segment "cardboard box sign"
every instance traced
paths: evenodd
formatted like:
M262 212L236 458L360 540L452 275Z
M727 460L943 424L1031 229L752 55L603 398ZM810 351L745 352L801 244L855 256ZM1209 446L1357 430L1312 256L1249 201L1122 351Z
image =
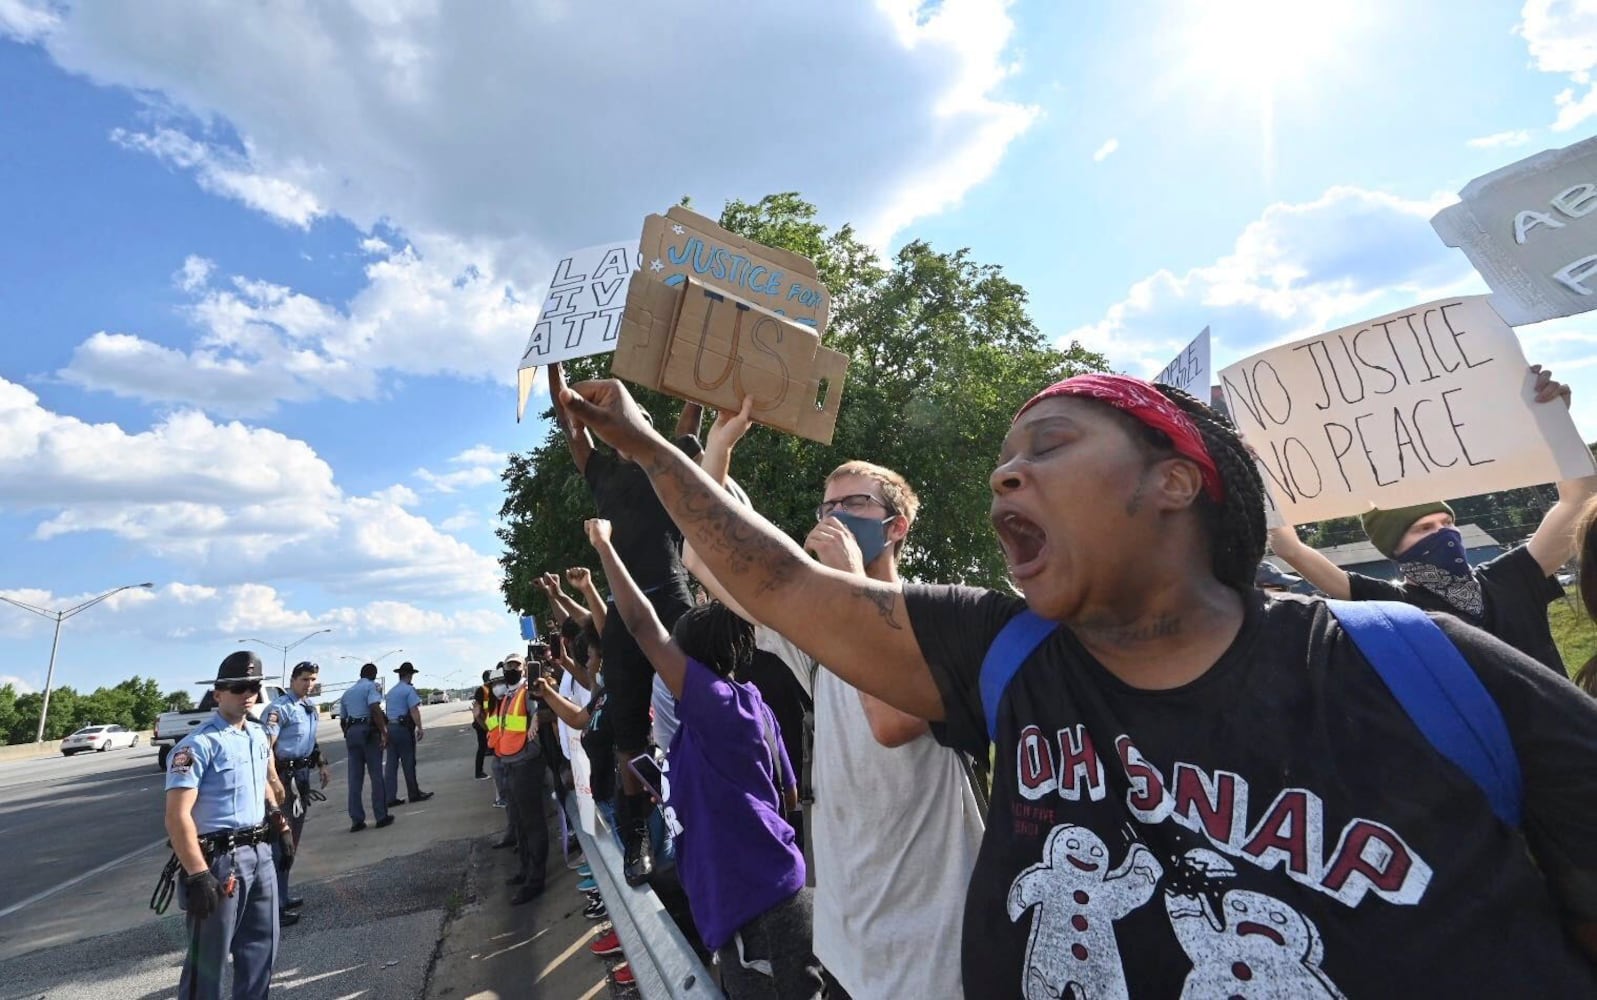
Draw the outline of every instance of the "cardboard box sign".
M669 340L660 387L670 394L721 409L736 410L746 396L754 397L753 418L759 422L827 445L832 442L848 365L847 356L822 346L815 331L689 277L678 297L680 305Z
M629 286L611 374L642 386L659 390L670 330L675 320L680 292L689 277L823 334L829 318L830 298L812 262L797 254L751 242L678 205L663 215L647 216L639 243L640 269Z
M1541 152L1471 181L1460 191L1460 202L1441 210L1431 222L1445 244L1461 249L1492 290L1491 305L1510 326L1519 326L1597 309L1597 137L1564 148Z

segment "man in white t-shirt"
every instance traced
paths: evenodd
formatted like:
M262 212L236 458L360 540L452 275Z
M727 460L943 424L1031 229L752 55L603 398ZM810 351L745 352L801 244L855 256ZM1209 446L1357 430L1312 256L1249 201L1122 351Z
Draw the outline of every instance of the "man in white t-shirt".
M965 892L984 830L983 810L975 795L966 758L934 741L927 722L899 711L841 681L788 640L761 627L761 645L782 657L802 679L813 678L814 719L811 836L815 873L813 948L829 975L851 1000L961 998L960 946ZM830 475L805 548L830 567L883 581L897 581L897 561L920 504L918 498L900 474L866 462L849 462ZM720 418L709 435L703 466L714 477L723 478L745 416ZM701 581L726 603L720 583L702 572ZM699 574L703 564L688 556L689 570Z

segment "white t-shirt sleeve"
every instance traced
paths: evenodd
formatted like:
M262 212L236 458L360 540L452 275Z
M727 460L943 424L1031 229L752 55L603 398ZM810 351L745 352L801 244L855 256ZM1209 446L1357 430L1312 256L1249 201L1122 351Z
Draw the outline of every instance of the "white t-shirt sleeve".
M817 661L804 652L788 639L767 626L755 624L756 644L758 648L777 656L789 667L807 697L813 701L812 679L818 667Z

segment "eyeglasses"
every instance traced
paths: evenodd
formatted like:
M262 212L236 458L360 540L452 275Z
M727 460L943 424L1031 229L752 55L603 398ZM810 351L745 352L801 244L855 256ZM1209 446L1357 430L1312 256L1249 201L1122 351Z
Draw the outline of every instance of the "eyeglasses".
M816 520L821 521L839 509L851 514L862 514L867 512L871 506L878 506L890 513L895 513L891 505L881 498L867 494L854 494L823 501L816 509Z
M262 683L258 681L250 682L239 681L227 683L220 685L221 689L234 695L259 694L262 689Z

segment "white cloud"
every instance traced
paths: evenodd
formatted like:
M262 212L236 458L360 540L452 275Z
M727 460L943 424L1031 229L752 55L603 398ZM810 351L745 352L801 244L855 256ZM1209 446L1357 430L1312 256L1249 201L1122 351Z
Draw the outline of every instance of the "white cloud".
M1117 138L1110 138L1094 152L1092 157L1095 162L1101 162L1118 150L1119 146L1119 142Z
M192 293L200 291L208 282L214 270L214 262L197 255L191 255L186 258L182 267L174 276L174 283L184 291Z
M0 508L45 513L34 534L41 539L92 531L109 532L154 555L175 562L208 586L277 579L314 580L325 590L382 594L497 595L497 563L399 505L415 496L407 487L365 497L348 495L335 484L331 468L306 443L269 430L236 423L219 424L192 410L174 413L143 432L130 434L115 424L91 424L46 410L29 390L0 378Z
M350 0L305 6L204 5L154 0L148 4L72 4L52 23L32 31L61 65L99 82L158 94L191 121L170 120L122 139L193 171L208 186L300 227L324 212L342 214L364 230L386 219L412 233L445 233L467 241L520 244L529 235L547 251L582 245L676 201L688 183L702 203L796 188L876 241L912 220L950 205L993 171L1010 141L1032 122L1036 111L1002 97L1013 27L1005 0L878 0L824 0L802 5L751 5L732 18L713 0L638 6L619 20L601 5L548 2L522 5L374 4ZM220 120L240 139L236 146L194 136Z
M465 508L439 522L439 526L442 530L452 533L456 533L475 526L482 520L473 512Z
M14 675L0 674L0 687L10 685L17 695L34 693L36 689L22 678ZM0 0L0 8L4 7L4 0ZM4 17L3 9L0 9L0 18Z
M59 21L55 14L45 8L35 6L23 0L0 0L0 36L8 36L20 42L31 42L41 39L57 28Z
M1496 133L1467 140L1467 145L1472 148L1488 149L1493 148L1512 148L1524 145L1530 141L1531 136L1529 130L1510 130Z
M509 457L505 453L496 451L487 445L479 444L452 457L449 463L462 467L446 473L435 473L425 468L417 469L415 475L436 492L449 493L499 482L502 471Z
M1597 67L1597 0L1526 0L1521 11L1521 21L1514 30L1524 38L1537 69L1549 73L1567 75L1575 87L1565 89L1555 98L1558 114L1552 126L1554 131L1569 131L1597 113L1597 90L1593 87L1592 70Z
M1179 274L1164 269L1137 282L1099 321L1069 332L1061 341L1076 340L1108 354L1114 364L1140 376L1158 371L1205 324L1213 329L1217 368L1268 344L1330 328L1336 319L1357 320L1394 294L1413 301L1473 279L1466 260L1437 240L1427 221L1450 197L1421 202L1351 187L1334 187L1314 202L1271 205L1239 235L1230 255Z

